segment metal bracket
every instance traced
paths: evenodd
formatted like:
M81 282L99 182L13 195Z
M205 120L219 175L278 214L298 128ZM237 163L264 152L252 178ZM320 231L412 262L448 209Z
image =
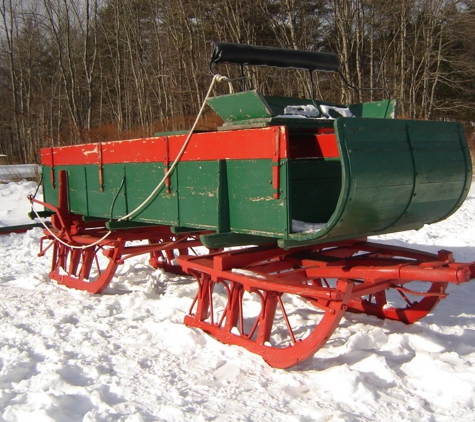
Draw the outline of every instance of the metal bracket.
M50 147L51 164L50 173L51 184L53 189L57 188L56 187L55 179L54 164L54 158L53 147Z
M164 172L166 176L165 182L167 194L171 194L171 191L170 176L167 174L169 170L170 155L169 148L169 139L167 135L164 139L165 145L164 169Z
M98 143L97 145L98 157L98 171L100 190L104 192L104 186L103 167L103 160L102 147L102 143Z
M280 129L276 136L276 146L273 159L273 166L272 170L273 178L273 195L274 199L280 199Z

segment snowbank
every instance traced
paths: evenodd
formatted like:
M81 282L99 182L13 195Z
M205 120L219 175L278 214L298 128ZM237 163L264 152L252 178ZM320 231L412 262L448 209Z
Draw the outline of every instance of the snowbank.
M0 165L0 181L5 182L14 180L19 181L23 179L36 179L40 172L40 166L32 164L25 164L23 165Z

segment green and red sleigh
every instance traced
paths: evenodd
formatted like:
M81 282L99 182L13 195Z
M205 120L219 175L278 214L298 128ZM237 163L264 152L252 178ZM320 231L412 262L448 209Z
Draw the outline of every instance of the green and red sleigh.
M435 254L369 242L367 236L413 229L445 219L460 207L469 191L472 174L470 157L460 123L396 119L396 103L392 100L350 105L331 104L316 100L265 96L253 89L206 99L224 123L217 131L183 134L159 134L149 138L42 149L44 200L30 199L45 208L34 216L51 216L51 228L45 228L41 244L41 255L52 250L51 278L69 287L100 294L110 283L118 266L131 257L149 253L151 266L196 277L197 293L184 320L187 325L200 328L224 343L240 345L261 356L272 366L286 368L310 358L329 339L345 312L357 312L412 324L429 313L446 294L447 283L463 283L475 278L475 263L456 263L451 252L442 250ZM221 43L214 43L211 66L227 63L297 68L311 71L338 71L339 63L336 55ZM289 299L307 309L305 321L290 311ZM193 253L199 245L209 249L205 256Z

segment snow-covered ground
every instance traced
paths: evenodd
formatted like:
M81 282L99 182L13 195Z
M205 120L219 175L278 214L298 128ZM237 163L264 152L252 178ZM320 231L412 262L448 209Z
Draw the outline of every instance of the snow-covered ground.
M449 297L438 305L434 313L412 326L362 315L348 314L325 347L312 358L291 370L272 369L258 357L238 347L221 344L202 332L183 326L182 321L195 293L195 284L190 278L174 276L149 267L144 256L123 264L114 283L100 296L63 288L48 279L49 257L37 258L40 228L24 234L0 235L0 421L131 421L413 421L475 421L475 282L449 288ZM475 187L459 212L445 221L423 229L379 237L382 241L412 246L434 252L442 248L452 250L459 261L475 261ZM33 181L0 184L0 225L21 224L29 207L25 197L36 189Z

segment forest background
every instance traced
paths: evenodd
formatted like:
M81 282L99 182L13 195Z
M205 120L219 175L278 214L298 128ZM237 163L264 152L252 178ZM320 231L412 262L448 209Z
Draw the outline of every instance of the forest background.
M453 120L463 122L473 152L475 145L474 135L475 115L475 0L402 0L390 2L379 0L44 0L0 0L0 151L7 163L34 163L39 161L39 148L44 147L149 136L156 132L189 128L200 107L211 80L209 67L210 41L215 40L307 50L335 52L340 57L342 73L351 85L370 88L385 88L398 102L398 116L411 119ZM309 97L311 91L308 72L257 68L245 69L260 91L277 95ZM314 98L345 104L386 98L383 90L352 90L336 74L316 73ZM220 123L209 113L200 124L202 128L210 128ZM232 75L237 70L222 66L220 73ZM215 91L224 93L225 86Z

